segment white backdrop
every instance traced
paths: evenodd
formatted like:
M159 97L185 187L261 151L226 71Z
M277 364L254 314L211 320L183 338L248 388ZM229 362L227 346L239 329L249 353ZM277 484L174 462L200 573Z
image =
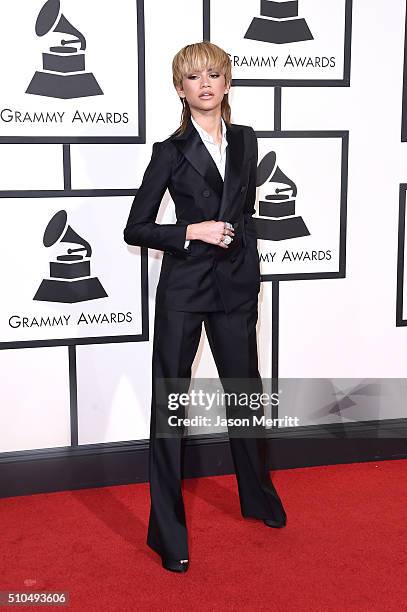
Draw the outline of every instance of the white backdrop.
M303 382L303 392L285 412L299 416L302 425L405 417L402 392L384 383L374 398L355 392L345 413L324 411L334 390L333 378L354 378L353 384L342 390L344 394L357 390L367 378L393 379L407 377L407 330L396 324L396 311L400 183L407 181L407 149L400 136L402 114L405 0L379 0L354 0L350 86L281 87L281 129L285 131L349 131L345 277L293 279L280 281L279 373L282 378L326 379L318 389ZM7 324L13 312L30 315L41 303L43 312L55 309L76 312L79 305L32 302L32 292L44 276L50 257L42 242L45 225L60 208L65 208L74 230L92 244L94 272L106 279L113 301L108 304L101 299L85 302L86 309L105 312L134 310L134 321L122 331L118 324L107 330L93 330L87 343L76 346L78 433L79 444L147 439L149 431L152 338L155 294L161 263L161 252L150 250L148 257L149 290L145 305L149 315L148 328L143 330L141 318L141 259L139 249L126 246L121 235L133 197L112 195L96 200L63 200L63 196L38 198L39 190L64 190L62 144L11 141L11 137L73 136L64 130L26 126L10 132L10 124L0 122L0 212L2 277L0 375L0 452L70 446L70 384L67 346L21 346L18 341L74 338L70 335L37 329L22 335ZM144 102L144 92L128 89L129 83L136 83L137 55L120 48L120 40L135 43L129 21L135 17L135 2L127 0L111 20L111 13L94 13L101 3L81 2L88 7L84 13L76 0L64 0L61 8L77 28L86 30L89 53L87 64L108 90L107 62L113 75L111 105L134 109L134 122L115 131L92 128L86 135L102 135L101 142L70 142L72 190L135 190L139 185L154 142L165 139L179 123L180 104L172 84L171 61L180 46L203 39L202 0L144 1L146 143L139 142L137 103ZM308 215L311 224L327 224L318 228L318 244L338 244L338 154L335 141L327 141L328 150L287 140L280 152L282 170L306 190L317 181L313 210L298 195L297 213ZM49 44L35 39L34 23L42 1L30 0L21 35L12 6L4 7L2 19L10 36L29 49L14 50L17 58L13 69L3 66L1 109L43 104L43 99L15 90L41 68L41 52ZM274 88L270 86L236 86L231 90L232 122L251 126L259 133L274 131ZM261 376L271 377L271 342L272 282L264 280L259 299L258 347ZM204 331L193 369L195 377L217 376ZM173 204L166 193L157 221L174 220ZM220 43L222 16L211 26L212 40ZM236 4L242 12L249 2L213 2L219 11ZM135 137L135 142L108 142L102 138L113 135ZM46 99L46 106L62 108L66 101ZM285 273L268 262L263 274ZM95 48L110 44L111 54L97 55ZM254 0L249 19L259 14L260 2ZM319 26L315 17L307 19L314 36ZM118 336L99 345L91 337ZM86 106L103 105L97 97L85 100ZM311 0L299 4L302 16L308 12ZM227 8L232 25L241 13ZM120 334L134 335L133 340L120 342ZM265 146L259 137L260 155ZM128 59L119 63L120 52ZM122 81L127 82L121 98ZM329 263L337 270L337 260ZM278 245L267 245L268 252ZM125 18L127 8L133 16Z

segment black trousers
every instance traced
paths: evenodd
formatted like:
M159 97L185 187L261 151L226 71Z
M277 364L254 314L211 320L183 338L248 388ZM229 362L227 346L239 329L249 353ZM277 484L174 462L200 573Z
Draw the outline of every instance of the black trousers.
M173 559L188 559L188 546L186 520L181 488L182 437L157 437L157 411L169 409L156 400L154 380L158 377L191 379L191 369L199 344L203 322L220 378L242 378L259 379L256 331L258 309L256 300L247 303L228 314L224 311L200 312L188 312L156 309L155 316L152 371L153 383L151 414L149 470L151 504L147 540L147 544L162 556ZM242 516L285 521L286 515L281 501L272 483L266 465L266 440L262 436L241 438L228 436L237 480L241 512Z

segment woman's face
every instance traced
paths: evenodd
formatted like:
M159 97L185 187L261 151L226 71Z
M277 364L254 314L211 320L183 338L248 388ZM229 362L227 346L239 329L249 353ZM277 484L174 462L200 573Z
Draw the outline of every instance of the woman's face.
M214 110L220 106L224 96L230 89L226 84L225 75L218 70L209 68L202 71L191 72L183 76L182 87L177 87L178 94L182 97L186 98L191 110L204 111Z

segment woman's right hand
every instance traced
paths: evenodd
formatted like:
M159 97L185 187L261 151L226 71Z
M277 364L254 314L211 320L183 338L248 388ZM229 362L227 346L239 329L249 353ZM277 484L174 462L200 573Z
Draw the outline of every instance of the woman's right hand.
M212 244L216 245L222 248L229 248L229 245L226 245L223 241L224 234L234 237L234 228L230 229L226 227L226 222L211 220L187 225L186 240L195 240L197 239Z

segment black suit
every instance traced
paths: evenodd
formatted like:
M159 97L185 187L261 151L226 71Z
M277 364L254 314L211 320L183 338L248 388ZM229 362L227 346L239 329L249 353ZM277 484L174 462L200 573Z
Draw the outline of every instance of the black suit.
M132 206L124 235L127 244L144 246L164 251L159 283L157 287L153 346L150 445L150 481L151 507L147 544L163 556L174 559L188 559L187 531L181 488L181 438L175 435L170 438L159 437L162 432L160 420L168 417L168 405L159 402L154 383L159 379L184 379L179 391L187 391L193 362L198 347L203 321L217 369L225 391L233 390L224 379L250 379L261 394L262 389L258 366L256 330L258 293L260 288L260 276L256 232L253 220L256 185L257 157L257 140L252 127L228 124L224 183L213 159L190 120L186 132L180 136L173 135L162 142L154 143L152 157ZM262 431L257 438L229 438L239 491L240 508L243 516L285 522L285 511L266 469L266 448ZM227 250L195 239L190 242L188 249L184 249L186 225L212 219L228 221L235 225L235 238ZM177 224L156 224L155 220L164 192L168 188L175 204ZM176 416L184 416L181 408ZM234 416L228 407L227 416Z
M256 185L257 157L257 140L252 127L231 124L227 126L227 137L225 177L224 184L215 163L193 125L189 120L188 128L182 136L172 136L162 142L154 143L152 157L144 175L142 184L134 200L124 234L125 241L129 244L149 247L165 251L156 298L160 306L174 310L189 311L219 310L219 289L221 300L220 307L229 312L249 299L256 299L260 288L260 273L257 246L257 236L253 220ZM212 219L228 221L235 225L235 237L228 249L197 240L191 241L188 250L184 249L186 225ZM161 200L167 188L175 204L177 224L156 224L155 220Z

